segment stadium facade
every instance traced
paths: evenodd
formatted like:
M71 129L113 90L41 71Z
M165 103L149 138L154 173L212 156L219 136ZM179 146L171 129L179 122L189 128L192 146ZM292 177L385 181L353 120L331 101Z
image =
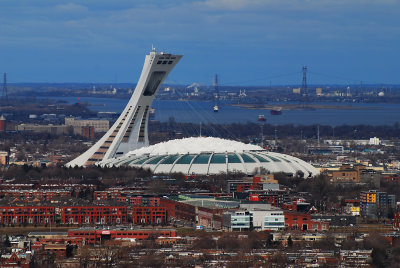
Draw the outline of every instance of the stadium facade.
M300 159L284 154L269 152L258 146L224 139L209 137L193 137L182 139L172 140L136 150L133 151L121 157L102 161L100 165L105 167L120 166L128 166L145 168L149 168L155 173L170 173L179 172L187 175L194 174L215 174L233 172L240 172L246 174L252 174L270 172L281 172L293 174L302 173L306 178L317 174L320 172L311 165Z

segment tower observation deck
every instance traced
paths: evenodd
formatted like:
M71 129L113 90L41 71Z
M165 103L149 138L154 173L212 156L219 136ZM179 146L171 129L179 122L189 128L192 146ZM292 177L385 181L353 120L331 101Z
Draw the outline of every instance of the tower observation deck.
M167 54L163 52L157 53L154 49L149 54L145 56L145 62L137 85L127 105L119 117L113 125L101 139L85 152L65 165L69 167L94 165L97 162L104 160L121 156L130 151L149 145L148 134L148 123L149 111L157 92L161 85L172 70L182 57L182 55L177 55Z

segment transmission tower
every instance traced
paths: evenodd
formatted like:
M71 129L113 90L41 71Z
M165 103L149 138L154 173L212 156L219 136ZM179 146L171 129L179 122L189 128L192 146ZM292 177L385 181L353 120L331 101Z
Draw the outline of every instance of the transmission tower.
M214 81L213 85L214 83L214 88L216 96L217 101L219 99L219 95L218 80L218 75L216 74L213 83Z
M3 80L3 96L4 100L8 101L6 100L8 100L7 84L7 75L8 74L4 73Z
M213 108L214 113L219 111L219 97L218 80L218 76L216 73L215 77L214 81L213 81L215 93L215 104Z
M302 86L301 90L302 94L307 95L308 95L307 84L307 66L303 66L302 69L303 76L302 81Z

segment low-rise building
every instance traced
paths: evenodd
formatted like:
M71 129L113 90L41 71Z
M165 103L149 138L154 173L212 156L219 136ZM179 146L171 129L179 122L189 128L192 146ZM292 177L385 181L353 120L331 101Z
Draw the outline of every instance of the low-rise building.
M160 199L160 206L167 207L169 215L172 218L198 225L208 228L218 229L222 227L222 215L224 211L231 209L238 208L240 203L236 201L221 200L211 197L195 195L180 195L172 197Z
M329 230L329 222L315 220L311 219L311 215L310 214L291 211L284 211L285 219L285 227L288 229L294 230L311 231L325 231Z
M135 224L166 224L167 222L167 208L163 207L144 207L140 206L142 207L132 207L132 222Z
M285 218L282 210L265 203L260 203L248 202L240 204L240 209L235 211L228 211L223 214L223 224L226 229L233 231L254 230L258 231L271 230L281 230L285 228Z
M26 251L28 252L14 252L7 254L3 254L1 255L0 264L1 267L13 267L30 268L32 264L33 260L31 251Z
M0 151L0 165L5 165L5 166L9 164L9 156L8 152L2 151Z
M386 218L388 215L389 209L395 209L395 195L390 195L386 192L382 192L375 190L370 190L368 191L364 191L360 193L361 209L361 216L368 218Z
M49 206L34 206L36 207L28 206L24 207L12 206L2 206L0 209L0 223L5 224L27 223L32 224L50 224L55 223L56 217L56 208Z
M265 210L259 209L255 209L250 211L252 215L253 223L253 228L256 230L264 231L265 230L283 230L285 227L285 218L282 210L277 209Z
M55 190L48 190L39 189L35 190L0 190L0 196L6 197L19 198L38 198L38 199L47 201L52 200L59 198L71 197L71 191Z
M86 120L80 119L76 119L72 117L67 117L69 118L65 118L65 125L67 126L71 126L75 128L77 127L82 129L84 127L93 127L95 132L107 132L109 128L109 121L107 120L87 119Z
M249 211L245 210L238 210L234 211L228 211L222 214L223 227L231 231L247 231L252 230L253 226L252 224L253 220L252 219L252 215Z
M68 230L68 237L81 237L85 238L86 244L102 244L110 240L119 239L123 238L126 239L145 240L154 237L155 239L159 237L176 237L176 229L163 229L165 228L157 229L109 229L105 230L103 229L81 228L79 229Z
M80 224L107 224L114 223L119 224L128 222L128 208L125 206L63 206L61 209L61 223Z

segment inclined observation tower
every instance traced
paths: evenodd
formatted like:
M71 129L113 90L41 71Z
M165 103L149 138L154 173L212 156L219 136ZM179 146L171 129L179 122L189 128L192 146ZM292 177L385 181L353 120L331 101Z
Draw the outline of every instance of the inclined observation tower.
M117 120L104 136L90 148L85 152L65 165L69 167L94 165L97 162L121 156L130 151L149 145L148 134L148 124L149 110L159 88L171 71L183 56L181 55L173 55L162 52L158 54L153 47L151 52L145 56L145 62L137 85L127 105Z

